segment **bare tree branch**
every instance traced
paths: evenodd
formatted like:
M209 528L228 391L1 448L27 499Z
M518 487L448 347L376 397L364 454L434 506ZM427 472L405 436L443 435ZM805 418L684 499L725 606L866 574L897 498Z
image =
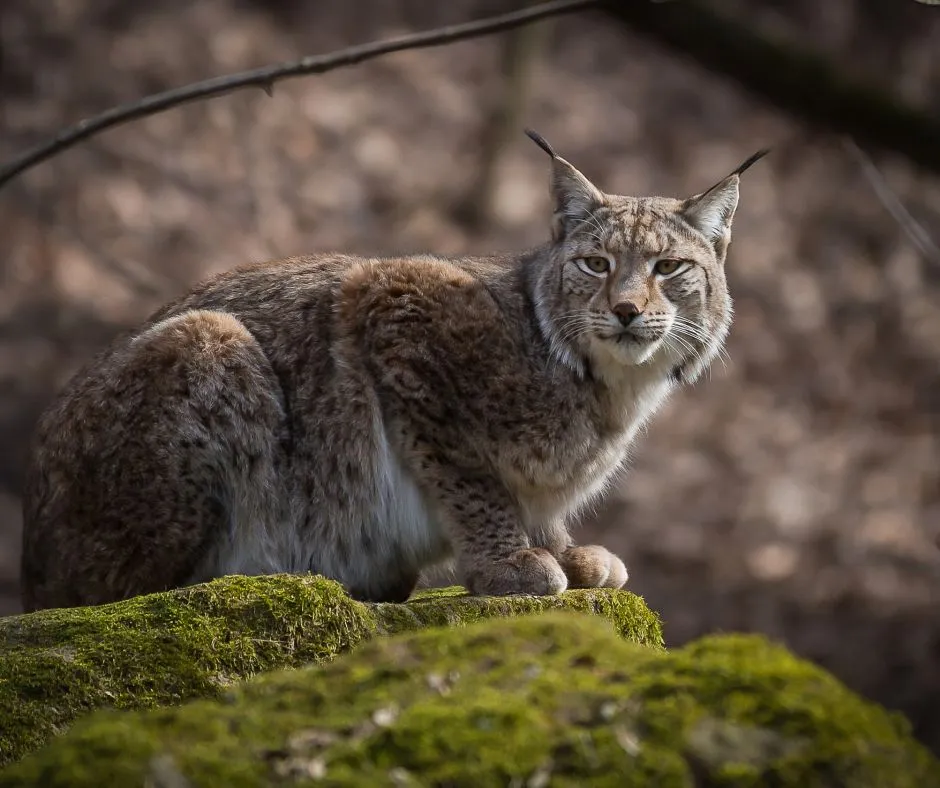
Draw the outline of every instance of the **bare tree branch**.
M908 210L873 162L857 144L850 139L843 139L843 147L855 159L882 205L900 226L911 243L924 258L935 264L940 265L940 249L930 235Z
M148 96L143 99L116 107L64 129L49 141L33 147L0 168L0 187L22 172L80 142L109 128L157 113L188 102L220 96L236 90L252 87L261 88L270 95L276 82L289 78L322 73L341 67L357 64L383 55L405 50L432 47L512 29L544 18L586 9L598 5L598 0L553 0L526 9L473 21L352 47L325 55L309 56L299 60L213 78Z

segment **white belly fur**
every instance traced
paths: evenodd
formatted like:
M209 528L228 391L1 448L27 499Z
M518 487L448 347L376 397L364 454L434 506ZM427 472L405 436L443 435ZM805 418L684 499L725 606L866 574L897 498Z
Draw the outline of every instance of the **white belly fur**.
M376 452L375 496L372 509L359 525L359 530L370 534L372 546L370 562L359 562L346 568L350 581L368 585L368 575L385 561L417 571L430 563L442 560L450 553L450 542L443 524L438 521L415 482L393 451L383 429L379 428Z
M304 528L307 510L311 502L293 498L274 481L267 490L248 490L242 496L236 495L227 539L220 543L192 578L193 583L231 574L257 575L316 571L351 586L368 587L376 578L402 569L417 571L425 565L442 560L449 555L450 545L444 529L432 516L420 491L391 448L381 421L377 419L372 462L365 463L373 468L371 489L354 495L360 506L338 508L315 503L316 512L311 528ZM345 531L341 537L347 548L341 551L328 534L338 529ZM324 518L324 522L316 522L316 513ZM282 503L287 500L291 501L286 511ZM368 551L359 546L370 544Z

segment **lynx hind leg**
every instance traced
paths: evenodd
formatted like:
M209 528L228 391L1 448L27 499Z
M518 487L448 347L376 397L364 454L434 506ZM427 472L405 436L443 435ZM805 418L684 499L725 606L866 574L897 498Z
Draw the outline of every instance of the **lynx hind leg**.
M282 410L274 375L260 347L241 322L228 314L192 310L152 326L115 354L91 381L72 392L65 407L47 427L38 453L34 500L24 534L24 597L35 607L96 604L174 587L211 576L222 550L239 536L230 532L241 507L249 506L262 516L264 490L271 490L271 473Z
M247 533L248 528L261 528L275 518L276 495L275 464L285 418L280 386L269 361L257 341L236 317L222 312L195 309L159 324L137 339L140 360L166 369L171 408L158 413L150 427L154 441L166 440L176 451L167 464L167 487L173 489L178 502L164 511L163 521L179 532L191 523L200 539L190 538L191 548L185 560L178 564L174 577L165 577L162 585L177 585L191 580L195 572L202 579L233 572L255 573L266 568L263 533ZM177 394L180 383L186 388Z
M628 572L622 560L602 546L595 545L569 547L559 556L559 562L567 577L570 588L620 588L627 582Z

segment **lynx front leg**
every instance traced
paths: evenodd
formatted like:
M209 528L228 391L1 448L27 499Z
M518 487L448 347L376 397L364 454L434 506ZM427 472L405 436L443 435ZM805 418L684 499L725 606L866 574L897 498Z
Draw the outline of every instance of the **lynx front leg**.
M522 526L510 496L496 480L484 478L462 478L454 473L439 473L433 487L440 507L448 520L456 554L458 574L469 591L474 594L495 596L516 594L551 595L564 591L568 581L557 559L546 549L532 546Z
M628 580L628 572L622 560L602 546L595 545L569 546L559 557L559 562L567 578L569 588L621 588Z

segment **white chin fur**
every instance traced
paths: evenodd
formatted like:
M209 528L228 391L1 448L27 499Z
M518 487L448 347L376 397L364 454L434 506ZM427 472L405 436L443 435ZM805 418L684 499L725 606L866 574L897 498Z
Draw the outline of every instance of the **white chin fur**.
M662 339L646 343L627 341L616 342L608 339L595 338L592 342L592 352L601 364L612 364L620 366L640 366L650 361L662 345Z

